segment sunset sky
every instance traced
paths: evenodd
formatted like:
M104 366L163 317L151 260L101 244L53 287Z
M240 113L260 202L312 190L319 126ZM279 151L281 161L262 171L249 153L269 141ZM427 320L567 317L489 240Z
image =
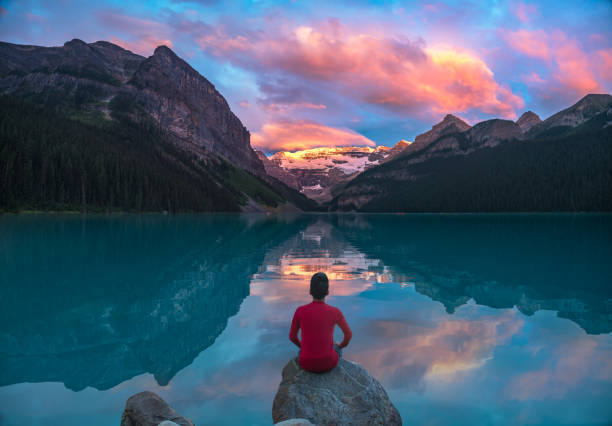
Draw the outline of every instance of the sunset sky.
M108 40L147 57L157 45L166 44L215 85L251 132L253 145L270 153L290 146L303 148L338 145L392 145L401 139L411 140L451 112L472 124L484 119L495 117L515 119L528 108L545 118L590 93L611 93L612 81L612 4L609 0L576 2L555 0L539 2L501 1L312 1L275 2L271 1L235 2L210 0L129 2L104 0L0 1L0 40L14 43L56 46L76 37L88 42Z

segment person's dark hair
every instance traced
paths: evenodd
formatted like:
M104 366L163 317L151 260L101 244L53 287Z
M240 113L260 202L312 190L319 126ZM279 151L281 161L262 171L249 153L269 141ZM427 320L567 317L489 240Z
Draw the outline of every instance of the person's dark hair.
M319 272L314 274L311 278L310 285L310 294L316 299L320 300L325 298L328 294L329 286L329 282L327 277L325 273Z

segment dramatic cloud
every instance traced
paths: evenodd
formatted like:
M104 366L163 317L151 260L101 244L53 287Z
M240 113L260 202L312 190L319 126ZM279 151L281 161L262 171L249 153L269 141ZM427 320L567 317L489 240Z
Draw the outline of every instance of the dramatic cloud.
M502 36L511 48L529 57L536 58L545 62L546 67L550 69L550 78L546 80L532 73L525 78L526 82L545 86L547 91L564 91L569 92L576 96L582 96L587 93L606 92L600 81L608 78L609 67L605 65L607 55L605 50L594 54L587 53L575 39L569 37L561 30L546 32L542 30L529 30L521 29L516 31L502 31ZM603 65L597 65L603 60Z
M609 23L612 19L612 3L608 0L592 0L586 8L577 2L545 0L512 0L505 2L470 1L469 6L457 1L393 2L238 2L162 0L149 4L103 0L63 1L31 0L0 2L0 41L24 44L58 46L75 37L88 42L107 40L147 57L159 45L168 45L215 85L232 106L246 127L262 139L266 134L262 126L277 126L281 123L315 123L332 128L350 129L378 143L390 146L402 138L410 140L429 128L448 112L469 118L472 123L495 117L514 118L528 108L545 118L592 92L612 92L612 34ZM327 138L325 143L344 142L347 138Z
M251 138L251 142L254 147L270 151L286 150L292 151L319 147L334 146L373 146L377 145L373 141L349 129L338 128L332 127L309 121L283 121L264 124L261 130L252 134Z
M395 111L428 111L437 115L441 112L459 112L475 108L487 114L495 114L510 118L515 117L517 108L522 108L524 104L520 97L495 81L494 74L484 61L471 51L450 47L426 48L422 40L412 41L407 39L361 33L341 25L336 19L314 26L299 26L278 34L261 33L246 35L231 35L221 28L199 38L198 43L206 51L241 66L255 70L278 71L315 82L328 83L347 96Z

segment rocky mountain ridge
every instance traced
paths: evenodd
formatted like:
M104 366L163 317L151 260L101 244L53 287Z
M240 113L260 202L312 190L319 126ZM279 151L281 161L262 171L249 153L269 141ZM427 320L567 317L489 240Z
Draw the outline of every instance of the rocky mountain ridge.
M577 131L586 126L592 129L604 129L612 124L612 96L591 94L586 96L572 106L540 122L538 117L532 112L524 113L517 122L499 119L486 120L471 127L454 116L448 115L430 131L416 137L414 143L393 159L385 164L370 169L351 180L332 202L331 209L359 209L377 199L382 199L386 196L379 182L413 182L425 173L424 168L418 165L441 159L467 156L485 148L493 148L511 141L527 143L531 140L565 135Z
M89 44L74 38L60 47L25 46L0 42L0 93L34 100L47 106L75 110L81 115L101 113L108 119L111 103L132 114L136 111L144 112L175 137L177 145L202 158L217 155L256 175L266 177L263 165L250 145L250 134L231 110L226 100L212 84L166 46L158 46L151 57L145 58L106 41L100 41Z
M20 114L7 113L3 118L12 128L19 128L21 139L28 133L28 148L11 134L6 136L8 145L0 159L10 164L9 179L0 182L0 210L39 209L69 210L200 211L235 211L306 210L318 208L316 203L266 173L262 163L250 144L250 134L214 85L166 46L159 46L150 57L145 58L106 41L88 43L75 39L57 47L27 46L0 42L0 106L3 110L18 109ZM40 195L28 190L33 180L50 183ZM51 137L44 138L42 128L56 122ZM27 164L52 164L31 169Z

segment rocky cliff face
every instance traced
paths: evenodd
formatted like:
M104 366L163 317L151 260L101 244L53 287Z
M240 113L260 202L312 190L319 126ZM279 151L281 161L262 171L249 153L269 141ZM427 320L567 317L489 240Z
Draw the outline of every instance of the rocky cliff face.
M24 46L0 42L0 93L9 94L29 99L33 99L50 107L59 107L80 113L99 111L109 118L109 104L120 99L131 107L135 105L175 136L177 144L202 158L212 155L222 156L236 165L254 174L265 177L264 168L250 144L250 134L230 109L226 101L210 82L165 46L158 47L150 58L144 58L109 42L99 41L91 44L75 39L60 47Z
M260 151L256 151L257 154L264 167L267 174L279 180L287 185L293 189L300 190L300 186L299 181L296 175L290 173L283 168L276 162L270 160L264 153Z
M194 145L221 155L242 168L259 175L265 174L263 166L250 144L250 134L237 117L233 114L224 98L207 79L202 76L166 46L158 46L152 56L141 62L129 83L139 89L139 96L142 100L144 107L163 127L168 129L182 140Z

